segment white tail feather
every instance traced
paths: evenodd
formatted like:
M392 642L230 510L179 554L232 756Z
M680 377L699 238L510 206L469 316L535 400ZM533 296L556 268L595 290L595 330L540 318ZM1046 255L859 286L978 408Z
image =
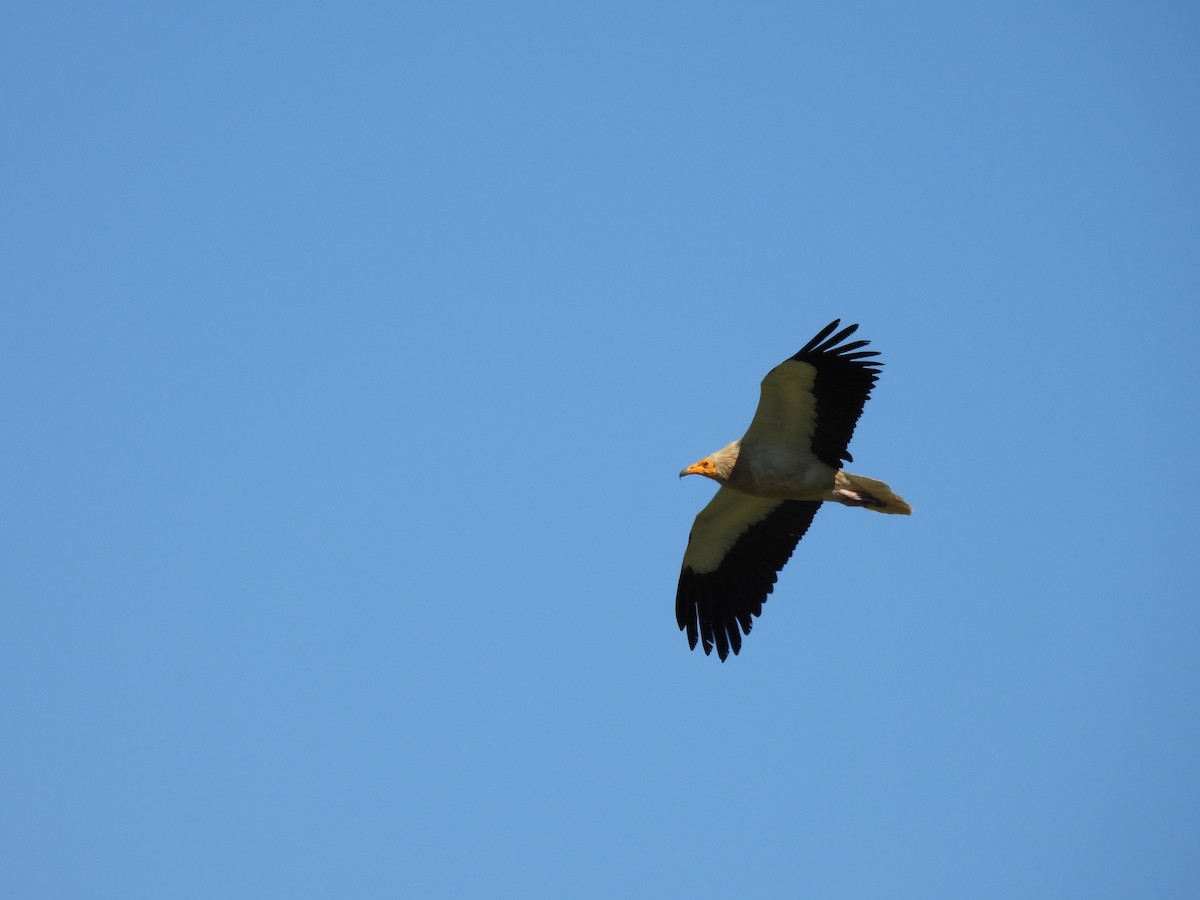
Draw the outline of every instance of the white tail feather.
M913 510L908 503L892 491L885 482L840 470L836 473L833 499L846 505L859 506L879 513L909 515Z

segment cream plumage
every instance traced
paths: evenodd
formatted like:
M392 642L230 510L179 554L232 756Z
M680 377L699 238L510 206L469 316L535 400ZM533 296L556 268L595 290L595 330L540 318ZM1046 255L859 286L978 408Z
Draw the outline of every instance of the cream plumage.
M701 639L706 654L715 649L722 660L741 649L742 633L748 634L781 570L825 500L890 514L911 514L911 507L883 482L842 471L841 460L853 461L846 448L881 367L864 339L842 344L859 327L853 324L839 331L837 319L763 379L758 407L746 435L685 469L679 475L700 474L717 481L722 487L695 519L685 554L676 599L677 622L693 649Z

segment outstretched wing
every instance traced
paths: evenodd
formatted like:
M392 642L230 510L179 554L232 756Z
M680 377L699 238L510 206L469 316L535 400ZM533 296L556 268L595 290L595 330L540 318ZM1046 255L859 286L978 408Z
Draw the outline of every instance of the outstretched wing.
M770 371L762 381L759 404L751 424L742 441L743 453L747 446L757 443L784 446L809 453L833 469L841 468L842 460L851 461L847 448L864 405L877 379L882 363L869 358L879 356L877 352L860 350L870 342L863 340L840 344L858 329L857 323L836 332L841 320L835 320L820 332L792 357Z
M772 592L777 577L821 505L819 501L777 500L757 497L723 487L697 516L690 534L677 591L676 611L679 628L686 631L691 649L702 639L706 655L715 649L723 662L731 649L737 655L744 634L751 632L752 617L760 615L767 595Z

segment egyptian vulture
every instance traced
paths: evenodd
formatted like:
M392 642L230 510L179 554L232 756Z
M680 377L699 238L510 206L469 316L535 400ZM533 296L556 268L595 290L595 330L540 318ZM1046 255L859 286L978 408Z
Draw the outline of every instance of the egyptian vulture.
M747 636L778 576L824 500L889 514L911 515L911 506L880 481L842 471L841 461L853 461L846 448L881 367L864 339L842 344L859 326L851 325L838 331L839 319L823 329L795 355L770 371L762 381L759 404L745 436L682 470L680 475L701 474L722 485L710 503L697 516L689 537L677 591L676 612L679 629L685 630L692 650L700 639L707 655L715 648L721 660L740 651L743 631Z

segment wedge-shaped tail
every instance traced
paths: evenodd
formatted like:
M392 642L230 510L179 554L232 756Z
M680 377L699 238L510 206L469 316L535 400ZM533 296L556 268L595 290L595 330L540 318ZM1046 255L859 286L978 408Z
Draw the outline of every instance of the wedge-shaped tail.
M893 492L887 484L875 479L839 470L835 477L834 498L845 505L858 506L881 513L908 515L912 513L912 508L905 500Z

